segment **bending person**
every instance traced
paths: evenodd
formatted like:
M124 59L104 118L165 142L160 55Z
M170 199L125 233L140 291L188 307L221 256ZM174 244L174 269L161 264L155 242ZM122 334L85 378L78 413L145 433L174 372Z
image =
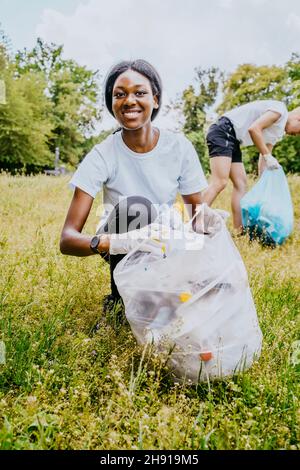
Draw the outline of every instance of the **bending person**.
M241 146L255 145L260 153L258 166L260 175L265 167L274 170L281 166L272 154L273 146L283 137L284 133L291 135L300 135L300 106L289 113L284 103L273 100L259 100L241 106L228 111L213 124L209 128L207 135L207 143L209 151L211 172L211 180L209 186L204 195L204 201L211 205L217 196L226 186L229 179L232 181L233 187L231 202L234 228L242 231L242 224L240 202L247 189L247 179L245 170L242 160Z

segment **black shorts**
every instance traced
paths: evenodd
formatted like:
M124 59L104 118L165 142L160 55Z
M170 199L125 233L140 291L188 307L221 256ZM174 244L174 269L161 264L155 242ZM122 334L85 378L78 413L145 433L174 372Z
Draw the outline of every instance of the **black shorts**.
M242 162L242 155L240 147L240 143L236 136L235 131L233 125L227 117L223 116L217 120L217 122L211 125L208 131L206 138L207 143L210 157L222 156L226 156L231 158L233 162Z

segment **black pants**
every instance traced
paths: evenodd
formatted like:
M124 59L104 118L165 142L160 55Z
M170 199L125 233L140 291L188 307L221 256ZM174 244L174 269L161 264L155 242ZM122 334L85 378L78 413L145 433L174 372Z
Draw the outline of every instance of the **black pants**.
M120 201L109 215L107 222L100 233L122 233L141 228L153 222L157 216L157 212L153 204L146 198L139 196L130 196ZM119 262L123 259L125 255L108 255L104 254L103 257L110 265L111 289L112 295L117 299L121 298L119 293L113 277L113 272Z
M242 163L242 155L239 141L236 137L236 135L233 124L226 116L221 116L217 122L211 125L208 131L206 138L207 143L209 151L210 158L225 156L230 157L233 163Z

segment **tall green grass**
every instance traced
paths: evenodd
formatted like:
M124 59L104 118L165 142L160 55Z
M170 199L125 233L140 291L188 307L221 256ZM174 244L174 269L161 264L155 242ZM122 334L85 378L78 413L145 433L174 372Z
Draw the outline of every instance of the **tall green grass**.
M67 187L67 179L43 176L27 177L13 177L3 174L0 178L1 203L0 254L1 258L0 295L0 339L6 344L6 364L0 364L0 449L299 449L299 364L292 357L292 348L299 336L299 299L300 257L299 234L300 212L300 176L289 177L296 217L294 233L284 246L274 250L263 248L256 242L249 244L246 238L235 239L246 265L264 339L262 356L249 371L230 380L192 386L174 383L163 360L152 351L138 348L127 324L116 326L113 317L107 317L102 311L102 299L109 291L109 266L99 257L78 258L60 255L59 237L72 194ZM85 229L87 233L94 234L101 201L97 198ZM217 201L217 207L230 209L229 189Z

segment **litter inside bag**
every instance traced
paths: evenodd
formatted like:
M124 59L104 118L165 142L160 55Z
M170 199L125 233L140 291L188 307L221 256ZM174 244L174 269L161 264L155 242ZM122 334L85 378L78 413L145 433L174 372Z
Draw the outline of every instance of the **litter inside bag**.
M287 181L282 168L275 170L265 170L259 180L245 196L241 199L241 206L243 227L249 232L250 239L257 238L265 245L281 245L291 233L293 229L293 206Z
M164 257L136 250L128 254L117 266L114 272L114 278L125 305L125 312L135 337L140 344L153 343L157 350L169 353L168 364L177 379L195 383L209 379L228 377L242 370L247 369L260 354L262 338L244 264L224 224L221 231L211 238L192 232L189 250L177 245Z

